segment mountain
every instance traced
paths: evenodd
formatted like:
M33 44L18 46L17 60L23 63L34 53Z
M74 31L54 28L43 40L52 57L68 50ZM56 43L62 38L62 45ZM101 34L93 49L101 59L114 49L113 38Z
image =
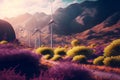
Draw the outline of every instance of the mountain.
M120 11L120 0L112 1L114 0L108 0L110 1L104 0L99 0L97 1L85 1L81 3L76 3L72 4L65 8L61 8L57 9L53 15L54 21L56 23L53 23L53 32L60 35L68 35L76 33L82 32L93 27L94 26L99 24L105 20L107 18ZM15 28L19 26L22 27L23 27L29 30L29 29L32 30L36 27L40 28L42 30L43 27L45 32L46 29L48 33L50 31L47 29L45 28L48 28L48 24L50 20L50 15L46 15L45 13L38 13L38 12L33 15L26 13L17 17L11 18L12 19L7 19Z
M76 3L72 4L65 8L61 8L57 9L53 15L54 21L56 23L53 23L53 32L60 35L68 35L77 33L82 32L93 27L94 26L99 24L109 17L116 13L120 11L120 0L113 1L113 0L100 0L96 1L85 1L81 3ZM36 27L40 28L42 30L43 27L44 29L44 31L49 32L48 28L48 24L50 20L50 15L46 15L45 13L39 13L37 12L33 15L26 13L24 14L13 18L7 19L6 20L10 22L15 28L17 27L21 27L25 28L29 30L33 30Z
M53 28L54 38L54 43L58 44L62 42L65 44L66 44L72 40L72 39L76 38L80 40L85 44L88 42L88 44L91 42L100 42L99 40L101 40L101 42L108 42L112 40L112 39L119 38L120 32L120 4L120 0L114 0L116 1L110 0L106 0L88 1L88 0L81 3L75 3L70 5L65 8L61 8L57 9L53 15L54 21L54 23L51 23ZM43 43L47 44L50 42L48 33L50 32L49 25L48 25L50 21L50 15L46 15L45 13L40 13L36 12L36 13L32 15L28 13L12 18L8 18L4 19L11 23L14 28L16 32L19 36L21 35L25 37L26 36L28 36L28 32L29 30L32 35L36 29L36 28L41 30L42 32L47 33L44 35L43 33L42 37L45 36L43 39ZM63 41L62 39L64 38L65 40ZM24 29L24 34L23 32ZM86 41L85 43L83 42Z
M80 41L81 45L88 45L92 44L105 45L109 44L112 40L119 39L120 37L120 12L117 12L115 13L109 17L99 24L94 26L91 28L80 33L77 33L72 35L64 36L59 36L55 37L54 35L54 42L57 43L54 45L58 45L57 44L58 43L62 42L64 44L68 44L74 39L78 39Z
M11 23L13 26L16 32L17 33L20 29L24 29L22 30L26 31L34 32L35 27L36 28L41 29L45 28L46 25L47 27L50 20L50 16L45 14L46 13L40 13L36 12L36 13L32 15L28 13L26 13L22 15L15 17L11 18L7 18L3 19Z
M52 28L54 28L54 32L58 34L66 35L71 34L78 33L91 28L96 25L101 23L102 22L107 18L117 12L120 11L120 1L118 0L114 1L112 0L106 1L108 0L100 0L96 1L86 1L82 3L77 3L70 5L69 6L65 8L61 8L57 10L54 14L54 18L57 24Z
M93 42L98 43L104 43L105 44L111 42L112 40L120 38L120 12L118 13L116 13L109 17L101 23L93 27L92 28L81 33L78 35L84 36L82 37L81 38L81 39L85 39L86 40L95 43Z

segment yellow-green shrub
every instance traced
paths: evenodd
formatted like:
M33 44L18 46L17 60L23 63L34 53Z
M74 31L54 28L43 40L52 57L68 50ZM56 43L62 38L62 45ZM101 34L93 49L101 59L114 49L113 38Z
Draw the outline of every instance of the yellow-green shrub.
M54 55L51 59L52 61L56 61L61 59L63 58L59 55Z
M95 58L93 62L93 64L98 65L103 65L104 64L103 61L104 60L104 56L100 56L96 58Z
M105 64L103 65L110 66L110 62L112 61L111 57L106 57L103 62Z
M53 49L52 49L48 47L40 47L36 49L36 53L39 54L45 55L48 54L52 56L53 55L54 55Z
M65 49L69 48L68 45L65 45L64 47Z
M53 57L49 54L47 54L43 56L43 58L48 60L49 59Z
M116 56L120 55L120 39L116 39L118 40L115 40L109 45L104 49L104 56L110 57L111 56Z
M72 60L73 62L86 63L87 61L87 60L86 56L82 55L77 55L75 56L74 56Z
M0 44L7 44L9 42L5 40L2 40L1 42L0 40Z
M74 46L78 46L79 45L79 41L76 39L71 41L71 44L74 48Z
M93 52L94 51L89 48L84 46L77 46L75 47L74 47L71 49L67 51L67 55L71 57L73 57L77 55L85 55L86 57L90 57L88 56L92 55Z
M66 54L66 49L64 48L57 48L54 50L54 54L57 55L65 56Z
M105 58L103 62L105 64L103 65L115 67L120 67L120 56L116 56L112 57L109 57Z
M90 48L94 48L98 45L94 43L88 46Z

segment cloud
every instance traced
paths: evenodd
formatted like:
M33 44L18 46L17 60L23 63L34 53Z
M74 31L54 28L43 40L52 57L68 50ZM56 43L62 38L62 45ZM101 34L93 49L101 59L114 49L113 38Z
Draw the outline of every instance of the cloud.
M3 17L1 18L6 17L13 17L18 15L23 14L27 12L33 14L36 12L44 12L48 14L52 13L51 12L51 5L50 0L0 0L0 18ZM53 5L52 8L53 8L53 12L60 7L65 7L69 4L73 3L73 2L77 2L77 0L73 0L72 2L65 2L64 0L51 0Z
M61 0L55 0L53 3L53 7L54 11L53 9L54 12L57 8L62 7L62 8L65 7L65 3Z

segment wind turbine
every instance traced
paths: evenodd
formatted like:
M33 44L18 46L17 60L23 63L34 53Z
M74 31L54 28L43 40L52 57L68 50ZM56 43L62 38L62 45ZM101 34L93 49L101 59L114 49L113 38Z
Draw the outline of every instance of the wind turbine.
M39 32L39 39L38 37L39 41L38 39L38 45L41 46L41 35L42 33L40 29L36 28L35 27L33 34L31 35L37 34L35 33ZM37 46L37 37L35 40L35 49Z
M31 47L31 33L32 32L28 31L28 46ZM25 29L21 27L20 30L20 32L24 34L25 30ZM23 39L23 36L22 37Z
M53 30L52 26L53 28L52 24L54 23L53 12L53 4L51 0L50 0L51 6L51 18L49 23L50 31L50 36L51 44L51 48L53 48Z
M20 39L23 40L21 39L25 37L23 36L25 31L26 30L22 27L21 27L17 29L19 30L18 31L19 35L18 33Z
M29 47L31 47L31 31L28 31L28 39Z
M22 33L24 33L24 29L22 27L18 29L20 30L19 31ZM23 36L24 35L20 36L23 37Z

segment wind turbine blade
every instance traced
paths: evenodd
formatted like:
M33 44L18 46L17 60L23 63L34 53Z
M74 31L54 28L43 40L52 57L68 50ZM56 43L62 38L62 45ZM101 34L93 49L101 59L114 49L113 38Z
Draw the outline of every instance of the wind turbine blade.
M32 33L32 36L36 33L38 32L36 31Z

